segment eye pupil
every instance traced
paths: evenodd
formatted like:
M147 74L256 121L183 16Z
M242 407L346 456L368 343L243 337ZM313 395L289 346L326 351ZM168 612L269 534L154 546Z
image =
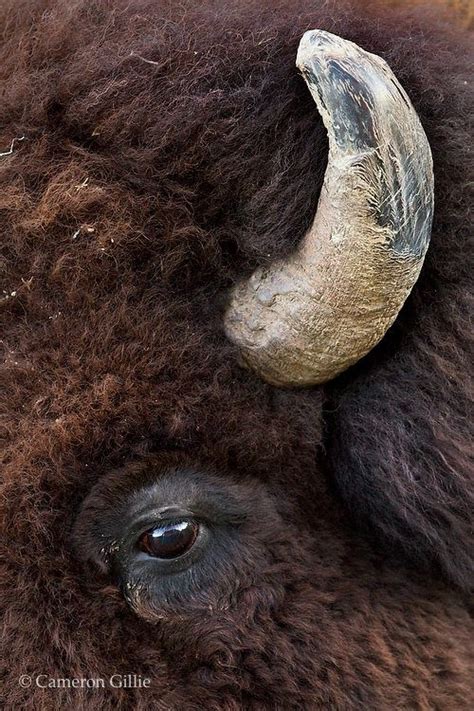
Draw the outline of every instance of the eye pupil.
M141 535L138 543L139 549L154 557L165 559L171 559L176 558L184 554L191 548L195 541L198 533L199 527L195 521L189 520L179 521L167 522L147 531Z

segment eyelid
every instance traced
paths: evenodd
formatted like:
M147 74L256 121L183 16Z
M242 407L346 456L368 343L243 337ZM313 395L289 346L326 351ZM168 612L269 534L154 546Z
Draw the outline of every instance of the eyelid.
M212 496L213 492L208 490L205 498L198 494L195 498L191 496L180 505L163 503L160 488L158 483L149 488L135 491L127 509L127 516L136 521L142 520L143 517L149 518L154 516L156 520L166 520L172 514L185 518L189 517L202 521L208 525L229 525L240 526L247 518L247 514L232 496L222 496L221 492L217 492L216 496ZM176 491L176 498L180 497L181 491ZM173 492L169 492L168 496L173 496ZM158 503L161 497L162 503ZM152 501L155 497L157 502Z
M128 535L139 535L153 528L170 522L191 520L201 525L210 526L211 524L202 517L198 516L190 510L176 507L168 507L165 509L152 510L148 509L140 516L134 518L133 522L128 529Z

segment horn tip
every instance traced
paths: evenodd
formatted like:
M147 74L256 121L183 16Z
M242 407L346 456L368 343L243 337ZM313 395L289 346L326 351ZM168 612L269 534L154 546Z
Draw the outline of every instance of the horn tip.
M305 31L300 41L297 52L296 63L297 67L302 70L313 60L319 56L323 57L329 54L333 56L342 55L347 53L348 46L357 47L352 42L343 39L327 31L318 29Z

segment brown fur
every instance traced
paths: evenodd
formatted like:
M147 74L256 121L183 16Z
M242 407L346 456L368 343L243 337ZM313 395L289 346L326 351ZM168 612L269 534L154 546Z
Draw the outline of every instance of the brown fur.
M1 603L5 615L6 709L118 708L215 709L462 709L474 705L472 625L468 603L473 576L472 348L469 318L472 299L472 37L426 9L400 11L340 2L213 2L4 0L0 6L0 150L13 153L0 158L0 226L4 251L5 453L1 508L5 561ZM256 267L289 252L303 235L314 213L327 157L326 133L293 62L301 32L316 26L335 32L386 58L414 101L434 151L436 212L432 243L420 280L394 327L369 357L333 383L306 391L283 391L267 385L238 365L236 354L222 333L222 311L229 286ZM84 500L91 505L127 490L188 465L206 472L223 488L233 487L249 512L241 565L229 569L222 590L189 597L169 608L161 622L130 612L110 575L76 559L74 541L87 561L94 560L81 529L71 532ZM151 688L139 690L24 690L18 684L19 674L43 673L55 677L100 677L130 672L152 677Z

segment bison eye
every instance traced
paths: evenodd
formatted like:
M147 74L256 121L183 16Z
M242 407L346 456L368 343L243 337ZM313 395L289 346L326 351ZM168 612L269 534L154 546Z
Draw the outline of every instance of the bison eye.
M177 558L185 554L195 543L199 530L199 526L197 522L193 520L181 520L164 522L157 526L144 532L140 537L138 541L138 548L153 557L163 559L172 559Z

